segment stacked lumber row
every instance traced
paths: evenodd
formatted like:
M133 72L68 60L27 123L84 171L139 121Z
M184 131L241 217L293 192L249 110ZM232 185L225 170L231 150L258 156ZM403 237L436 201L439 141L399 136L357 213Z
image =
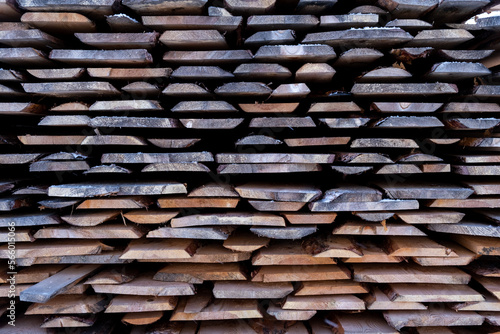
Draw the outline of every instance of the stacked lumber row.
M73 330L79 333L346 333L500 333L500 167L500 116L498 75L500 40L500 7L489 0L379 0L293 0L181 0L95 0L87 1L37 0L0 0L0 166L4 174L0 181L0 310L0 333L14 333L7 321L10 300L9 227L16 225L16 333L49 333Z

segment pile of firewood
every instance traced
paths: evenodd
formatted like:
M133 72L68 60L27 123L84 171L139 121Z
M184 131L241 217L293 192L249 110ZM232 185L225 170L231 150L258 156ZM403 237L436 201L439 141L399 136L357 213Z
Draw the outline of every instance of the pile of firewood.
M485 0L12 0L0 0L0 273L0 333L65 333L272 334L439 334L500 333L500 92L500 4Z

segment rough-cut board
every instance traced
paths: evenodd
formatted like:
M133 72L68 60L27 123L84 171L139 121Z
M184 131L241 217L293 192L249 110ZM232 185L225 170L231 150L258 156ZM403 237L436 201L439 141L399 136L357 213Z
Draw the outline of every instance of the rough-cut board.
M57 295L69 289L75 285L80 281L95 271L101 266L98 265L74 265L57 273L35 285L21 292L19 300L37 303L45 303Z
M352 295L334 295L330 296L326 295L324 296L287 296L283 304L283 309L300 310L342 310L359 311L365 309L365 303L360 299Z
M384 283L423 283L446 284L468 284L471 277L467 274L459 269L454 267L420 267L419 265L402 263L397 265L391 264L353 264L354 273L353 276L354 281L361 282Z
M400 302L390 300L388 296L377 287L374 287L368 296L367 294L364 298L366 305L367 310L426 310L428 307L421 303L408 301L407 302L399 301Z
M350 279L350 273L346 268L333 265L309 266L300 265L296 266L283 266L263 266L258 269L252 279L253 282L279 282L302 281L316 281L333 280Z
M195 252L198 246L198 244L192 240L188 239L157 240L153 239L148 240L141 239L139 240L135 240L129 243L128 247L120 258L123 259L166 259L175 258L173 259L184 258L189 259Z
M246 280L245 275L240 265L232 263L226 264L199 264L194 268L189 264L171 264L159 270L153 277L156 280L170 282L184 282L198 284L204 281L237 281Z
M477 326L481 325L484 319L482 316L474 312L456 312L452 310L442 309L436 310L414 311L404 311L396 310L384 312L384 318L387 320L388 324L398 330L406 326L412 327L429 326Z
M113 298L110 303L106 308L105 313L145 312L158 311L164 311L173 310L177 303L177 297L169 296L158 296L154 298L150 298L149 296L138 296L118 295Z
M193 295L195 292L194 286L191 284L183 282L167 282L157 281L152 279L153 275L152 273L144 273L144 274L127 283L119 284L93 284L92 287L97 293L110 293L120 295L151 296L174 296Z
M274 241L266 247L262 247L256 252L252 258L252 265L257 266L261 265L263 266L286 265L316 265L335 264L335 260L333 258L321 257L314 257L303 248L300 241Z
M200 214L171 219L171 227L205 226L208 225L250 225L273 226L285 226L285 222L282 217L270 214L256 213L245 213L242 212L238 213L230 213L208 214Z

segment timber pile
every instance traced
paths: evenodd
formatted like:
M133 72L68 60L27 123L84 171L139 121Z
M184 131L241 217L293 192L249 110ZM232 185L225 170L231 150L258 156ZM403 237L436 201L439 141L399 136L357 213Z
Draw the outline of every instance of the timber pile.
M0 269L0 333L90 333L286 333L290 334L431 333L500 333L500 105L500 5L488 0L139 0L0 0L0 169ZM17 316L15 330L8 325L8 232L11 224L16 224L16 274Z

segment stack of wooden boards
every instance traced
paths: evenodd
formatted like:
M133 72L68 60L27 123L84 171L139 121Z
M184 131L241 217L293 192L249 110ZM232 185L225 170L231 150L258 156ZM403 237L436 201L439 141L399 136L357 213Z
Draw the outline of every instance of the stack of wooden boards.
M57 0L0 0L0 312L0 333L164 333L173 334L276 333L285 334L500 333L500 105L500 5L488 0ZM16 328L7 325L10 301L9 228L14 225L16 242Z

